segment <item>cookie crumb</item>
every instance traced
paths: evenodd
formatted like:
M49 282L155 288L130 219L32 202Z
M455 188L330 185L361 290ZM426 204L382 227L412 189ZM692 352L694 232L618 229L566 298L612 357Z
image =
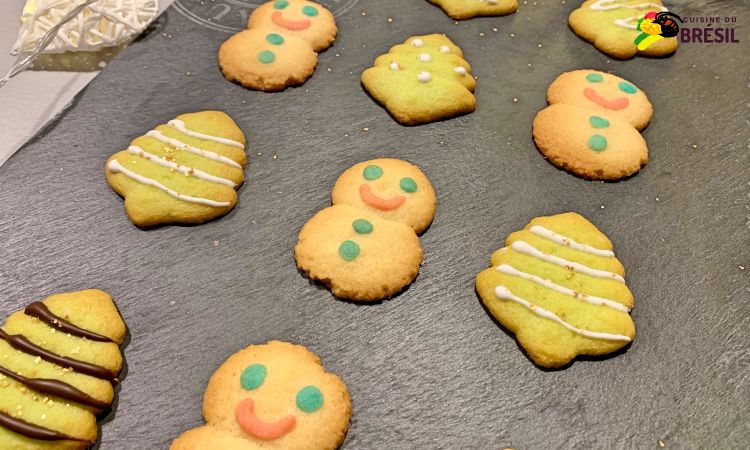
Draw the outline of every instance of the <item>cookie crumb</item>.
M191 76L192 72L191 71L187 71L186 74L187 76Z
M493 32L498 32L498 28L494 27L492 28Z
M366 16L367 14L367 13L363 11L361 14L362 16Z
M538 44L537 46L538 48L542 48L544 46L542 44Z
M518 102L518 98L514 97L513 100L514 103Z
M368 132L369 130L369 128L368 127L364 127L363 130L364 132Z
M479 35L480 37L484 37L485 33L484 32L480 32Z
M515 34L514 33L510 33L510 37L513 38L515 37Z
M390 24L391 23L393 22L393 19L390 17L388 17L387 20Z
M692 144L692 148L695 149L697 149L698 146L696 144Z
M216 247L219 245L219 241L218 240L214 240L213 242L213 246Z
M738 268L743 271L745 270L745 266L739 265Z
M659 197L655 197L655 201L657 202L661 202L660 201Z
M658 444L660 448L664 448L665 447L665 443L660 439L658 440Z
M171 305L175 305L176 303L177 302L173 300L168 303Z

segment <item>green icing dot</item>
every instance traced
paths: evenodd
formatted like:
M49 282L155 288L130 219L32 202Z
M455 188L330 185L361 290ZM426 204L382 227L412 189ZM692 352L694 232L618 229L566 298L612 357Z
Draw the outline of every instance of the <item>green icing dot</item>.
M266 376L267 370L265 366L261 364L254 364L244 369L240 377L241 386L246 390L254 390L262 385Z
M266 36L266 40L270 43L274 45L280 45L284 43L284 38L280 35L275 33L271 33Z
M630 94L634 94L637 92L637 88L635 88L632 84L625 82L620 82L618 85L620 90L626 93Z
M363 175L366 180L374 180L379 178L383 175L383 171L381 167L376 165L369 165L364 168Z
M347 261L351 261L358 257L360 253L360 249L358 245L354 242L350 240L346 240L340 245L339 250L339 256L343 259Z
M356 219L352 224L354 230L359 234L370 234L373 230L373 225L368 221L364 219Z
M269 64L275 61L276 58L274 53L268 50L264 50L258 53L258 60L263 63L265 64Z
M312 6L307 5L309 6L304 6L302 10L304 14L308 16L313 17L317 16L318 12L317 9Z
M274 8L277 9L282 9L286 8L289 4L287 0L276 0L274 3Z
M299 391L296 397L296 404L299 409L305 412L311 413L316 411L322 407L323 403L323 394L317 387L311 386L306 386Z
M597 128L605 128L609 127L609 122L608 120L598 116L590 116L589 121L592 127Z
M604 151L607 146L607 141L605 137L597 134L590 137L588 141L588 145L591 150L598 152Z
M417 185L415 181L411 178L409 177L405 177L400 180L400 187L404 192L411 193L415 192L417 189Z
M591 73L586 76L586 79L590 82L594 83L598 83L603 81L603 77L601 74L595 73Z

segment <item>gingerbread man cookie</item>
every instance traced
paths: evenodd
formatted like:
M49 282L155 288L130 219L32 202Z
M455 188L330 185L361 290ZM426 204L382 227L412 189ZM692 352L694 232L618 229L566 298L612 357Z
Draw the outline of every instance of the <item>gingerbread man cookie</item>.
M500 16L512 13L517 10L517 0L427 0L440 7L452 18L458 20L462 20L480 16Z
M262 345L252 345L232 355L211 377L204 395L203 412L207 424L184 433L172 443L170 450L196 450L219 449L246 450L334 450L344 441L351 417L351 402L347 388L337 375L325 371L319 358L305 347L285 342L272 341Z
M547 93L549 106L537 114L533 124L533 138L538 148L554 165L585 178L595 180L615 180L635 174L648 160L648 148L639 131L646 127L651 120L653 108L644 92L631 83L617 76L593 70L578 70L561 74L550 86Z
M127 149L115 154L106 162L106 180L117 193L125 198L125 208L128 216L136 226L149 227L167 223L198 224L225 215L235 206L237 199L236 191L244 181L243 169L247 162L245 151L245 137L231 118L222 111L206 111L181 115L133 140Z
M667 37L639 48L641 31L638 23L649 13L668 12L661 0L585 0L580 7L572 12L569 17L569 25L575 33L587 41L593 43L597 49L612 57L620 59L630 59L638 54L646 56L660 57L669 55L675 52L678 45L677 37Z
M43 302L35 302L9 316L0 330L0 449L59 449L80 450L88 448L97 440L97 415L109 410L115 396L113 384L117 383L123 360L120 348L126 333L126 328L110 296L102 291L93 289L49 296Z
M576 213L566 213L553 216L535 218L522 230L511 234L506 241L506 246L496 251L491 258L492 267L484 270L476 278L476 289L490 313L515 336L530 358L538 365L550 368L562 367L569 363L578 355L604 355L614 352L627 345L635 338L635 327L629 313L634 304L633 296L625 283L623 266L615 256L610 240L587 220Z
M248 19L248 29L235 34L222 44L219 50L218 61L224 76L231 81L235 81L249 88L266 91L279 91L289 86L303 83L312 75L317 64L318 53L328 48L335 39L337 31L335 20L331 12L321 5L307 0L275 0L259 6Z
M476 100L473 94L477 82L471 74L471 66L463 57L461 49L443 35L433 34L424 36L415 36L408 39L402 44L392 47L387 54L382 55L375 60L374 67L365 70L362 75L362 84L373 98L385 107L397 121L405 125L418 125L472 112L476 109Z
M384 158L360 162L344 172L334 186L332 198L333 205L319 212L302 227L295 250L297 264L311 279L319 281L330 287L337 297L358 301L376 301L393 296L416 278L424 255L417 234L423 232L430 224L434 216L436 201L435 193L428 179L418 167L403 160Z

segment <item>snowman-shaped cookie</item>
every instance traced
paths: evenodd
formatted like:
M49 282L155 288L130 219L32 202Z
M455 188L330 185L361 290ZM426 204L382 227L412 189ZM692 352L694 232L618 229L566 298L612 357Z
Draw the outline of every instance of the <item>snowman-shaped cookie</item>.
M303 83L312 75L317 64L317 53L329 47L335 39L337 31L335 20L331 12L319 4L305 0L275 0L259 6L251 15L248 21L248 29L235 34L222 44L219 50L218 59L220 67L225 77L231 81L235 81L248 88L266 91L279 91L289 86Z
M548 107L538 113L533 123L533 138L540 151L556 166L587 179L598 180L617 180L637 173L648 160L648 147L640 133L651 121L653 107L644 92L628 81L614 75L592 70L577 70L561 74L551 85L547 92Z

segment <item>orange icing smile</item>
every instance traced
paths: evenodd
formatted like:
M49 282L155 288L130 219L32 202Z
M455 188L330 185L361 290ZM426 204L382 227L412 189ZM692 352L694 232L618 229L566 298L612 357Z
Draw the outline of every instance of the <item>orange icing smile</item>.
M595 103L606 108L614 110L620 110L625 108L629 105L629 101L626 97L621 97L614 100L607 100L597 94L593 88L589 87L584 89L584 94L586 98Z
M293 430L296 424L296 417L289 415L273 423L267 423L257 418L254 413L254 403L252 399L245 399L238 404L235 410L235 418L242 430L259 439L266 440L275 440L285 435Z
M359 189L360 196L363 201L364 202L369 205L382 210L392 210L398 208L405 202L406 198L403 196L396 196L390 199L383 199L372 193L369 184L363 183Z
M272 14L271 18L274 23L287 29L296 31L303 30L311 26L311 21L307 19L297 21L284 19L281 11L276 11Z

